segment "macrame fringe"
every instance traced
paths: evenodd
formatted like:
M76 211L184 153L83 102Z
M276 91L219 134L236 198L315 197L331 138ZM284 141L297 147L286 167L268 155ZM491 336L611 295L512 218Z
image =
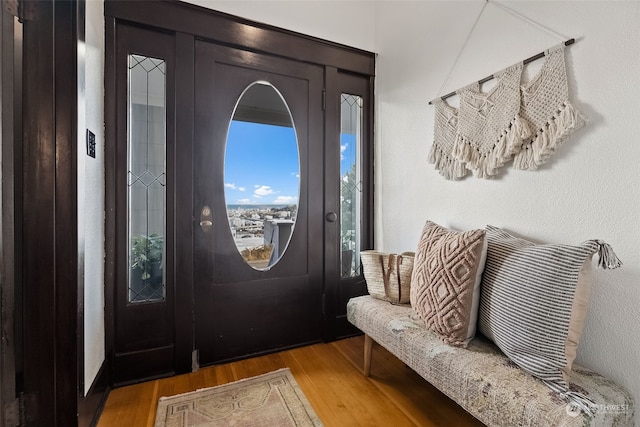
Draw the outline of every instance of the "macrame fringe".
M584 125L584 119L571 103L567 101L560 106L557 112L549 121L545 128L540 130L533 141L522 149L519 153L515 154L513 165L515 169L522 170L536 170L538 166L544 163L555 154L557 149L567 138L571 134Z
M457 133L452 155L455 159L466 164L467 168L472 170L478 178L488 178L497 174L497 169L503 166L505 162L509 161L514 155L520 151L523 140L531 136L531 132L525 121L517 115L511 122L507 130L502 133L491 151L485 154L479 152L464 136Z
M594 241L599 245L598 254L599 258L598 263L598 267L604 269L614 269L622 266L622 262L617 256L610 245L605 242L600 240Z
M448 180L457 180L467 175L468 171L464 163L452 158L449 153L444 153L439 147L434 144L431 148L428 161L436 166L435 167L444 178Z

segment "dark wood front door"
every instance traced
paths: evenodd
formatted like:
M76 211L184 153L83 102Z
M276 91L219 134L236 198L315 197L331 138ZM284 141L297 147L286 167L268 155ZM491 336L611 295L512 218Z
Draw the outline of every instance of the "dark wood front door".
M365 292L357 253L372 245L372 104L374 54L178 2L136 2L106 1L105 6L106 25L105 98L106 229L105 274L106 350L110 363L111 383L117 385L193 370L195 355L205 365L324 340L328 341L356 333L346 322L346 298ZM226 138L237 115L238 121L285 126L295 134L293 151L297 166L287 171L298 176L295 190L284 191L271 181L268 172L245 184L227 175L229 145ZM247 242L237 242L250 222L268 221L281 237L276 241L263 231L245 233L277 253L265 266L241 254ZM283 169L274 159L283 151L278 145L266 142L266 147L239 149L246 160L248 174L254 174L257 164ZM231 188L242 189L255 204L286 204L284 211L247 213L241 197L229 198ZM282 104L273 112L263 106L260 100L269 87ZM343 149L351 152L349 165L343 164ZM340 140L360 137L356 152L351 140ZM360 112L346 111L345 102Z
M325 223L323 185L323 69L318 66L198 41L195 50L195 139L193 176L194 182L194 266L195 344L202 365L318 341L322 338L323 268L323 231ZM298 207L288 215L294 216L293 229L288 245L280 241L281 252L277 261L257 268L245 260L237 246L228 211L230 205L238 202L225 197L225 186L237 186L225 176L225 160L230 148L227 144L230 123L242 94L253 84L269 86L278 92L288 109L297 141L299 166L291 168L299 175L299 194L287 194L287 201ZM268 182L272 178L268 175L244 183L248 200L252 194L264 196L251 214L256 222L270 220L269 205L277 201L278 189ZM252 175L251 164L273 162L273 167L278 169L272 154L277 154L278 144L273 144L274 153L264 155L264 150L246 152L246 178ZM243 222L249 218L252 208L241 204L237 207L248 218L237 218ZM255 198L244 203L257 203ZM254 193L261 188L266 191Z

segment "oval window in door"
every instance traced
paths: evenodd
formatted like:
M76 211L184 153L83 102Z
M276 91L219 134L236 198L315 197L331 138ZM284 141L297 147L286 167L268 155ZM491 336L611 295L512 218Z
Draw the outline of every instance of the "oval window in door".
M239 97L228 129L224 163L224 177L225 197L229 226L238 251L248 265L257 270L268 270L281 259L288 246L295 226L300 188L300 165L297 139L294 125L289 108L281 94L271 83L258 81L248 86Z

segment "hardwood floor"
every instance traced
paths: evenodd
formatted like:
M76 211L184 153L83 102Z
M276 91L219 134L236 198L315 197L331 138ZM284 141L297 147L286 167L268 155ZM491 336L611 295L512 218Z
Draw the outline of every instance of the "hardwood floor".
M158 397L174 395L205 387L209 387L261 374L288 366L296 380L325 426L397 426L479 426L483 425L423 379L382 347L374 343L371 375L368 379L362 374L364 340L361 336L331 343L313 345L217 366L202 368L197 372L115 389L110 393L97 427L126 426L153 427Z

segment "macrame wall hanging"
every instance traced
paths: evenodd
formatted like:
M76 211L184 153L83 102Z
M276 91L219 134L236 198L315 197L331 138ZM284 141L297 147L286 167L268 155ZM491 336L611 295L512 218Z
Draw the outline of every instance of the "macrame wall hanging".
M462 178L471 170L478 178L489 178L497 174L499 169L513 158L513 168L523 170L535 170L552 156L560 145L576 130L584 125L584 119L569 100L566 68L564 53L565 47L575 42L573 38L562 42L539 54L515 64L477 82L437 98L429 103L435 106L434 123L434 137L428 160L446 179L455 180ZM545 61L536 76L526 83L522 82L523 65L543 57ZM496 1L490 2L515 16L563 40L564 38ZM486 0L440 91L445 87L489 0ZM496 79L496 85L487 92L481 92L480 85L492 79ZM459 109L448 104L446 99L455 95L459 97Z

